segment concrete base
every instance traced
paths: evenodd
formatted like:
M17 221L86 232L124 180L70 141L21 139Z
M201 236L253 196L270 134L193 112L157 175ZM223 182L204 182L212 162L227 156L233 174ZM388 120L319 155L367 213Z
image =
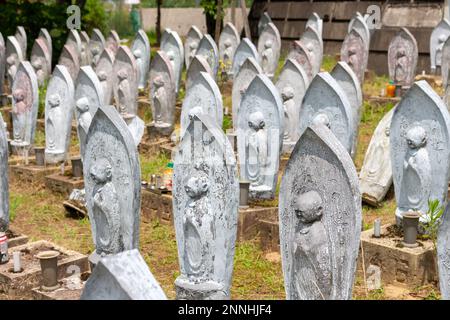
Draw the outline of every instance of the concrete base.
M151 141L155 141L153 140L159 141L164 139L168 142L170 142L170 137L173 131L174 131L174 127L173 126L163 127L157 127L153 123L146 125L147 129L147 134Z
M381 270L381 280L384 285L391 284L400 284L412 287L422 286L428 283L437 283L438 277L436 259L432 241L419 241L419 246L415 248L407 248L402 245L403 238L394 231L394 225L384 225L381 231L381 238L373 238L373 229L365 231L361 235L361 241L362 249L360 253L358 264L358 269L362 269L362 259L363 257L366 270L371 266L378 266Z
M42 281L42 274L39 259L36 258L36 254L42 251L51 250L59 251L61 253L58 259L58 279L62 279L73 273L75 268L80 274L89 271L87 256L77 252L63 248L47 241L42 240L40 241L28 243L24 245L11 248L8 251L10 258L9 262L0 266L0 292L8 295L13 299L15 296L20 297L31 293L32 288L39 286ZM13 273L13 262L12 256L15 251L21 251L21 260L23 271L19 273Z
M56 173L45 177L45 184L46 188L47 188L53 192L58 193L69 196L74 189L84 189L84 182L83 178L75 178L71 175L71 171L66 171L66 175L61 175L60 173Z
M30 165L10 165L9 168L10 177L17 179L20 181L28 183L36 183L43 184L45 181L45 177L49 175L54 174L60 171L60 166L37 166L30 162Z
M90 273L86 272L86 273L80 275L76 274L67 278L60 280L59 283L60 287L53 291L45 291L38 287L32 289L33 300L80 300L81 295L84 288L85 283Z
M228 300L230 297L225 296L223 292L223 285L214 281L210 281L199 283L194 283L190 281L186 278L181 276L175 280L176 298L178 300Z
M252 240L259 237L261 238L263 234L262 227L263 229L263 225L262 221L273 219L278 215L278 207L252 207L252 206L246 209L239 209L237 238L237 241L245 241Z
M18 233L14 230L10 228L6 233L7 234L8 242L8 248L11 248L26 244L27 243L29 239L28 236L21 234Z
M376 96L372 96L367 99L370 104L375 104L384 105L390 103L396 105L402 99L399 97L384 97Z

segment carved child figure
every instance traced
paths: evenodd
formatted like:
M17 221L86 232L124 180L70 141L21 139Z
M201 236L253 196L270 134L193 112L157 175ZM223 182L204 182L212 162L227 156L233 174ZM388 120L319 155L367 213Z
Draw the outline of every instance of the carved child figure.
M268 137L265 128L265 123L263 113L257 111L250 114L248 119L249 130L246 138L246 142L247 170L247 176L251 182L251 186L256 187L263 184L265 178L263 174L270 163L268 152Z
M114 254L118 253L124 250L124 246L122 237L120 233L120 205L116 189L112 181L113 174L111 165L107 159L101 158L90 168L90 176L95 184L93 191L93 215L96 227L96 251L99 255Z
M265 73L268 73L270 70L271 72L271 65L273 61L274 57L273 50L273 43L271 40L267 40L264 44L264 50L262 53L262 61L261 66Z
M82 97L76 101L76 106L78 113L79 111L78 119L78 123L84 130L87 133L89 129L90 125L92 121L92 117L89 111L89 102L87 98L86 97Z
M117 75L119 79L118 92L118 99L117 104L119 113L124 114L127 112L127 105L128 103L127 98L128 98L131 91L130 90L130 84L128 78L128 74L126 70L127 69L120 69L117 74Z
M189 198L187 204L183 221L185 240L184 253L184 257L186 265L186 274L190 281L198 283L210 280L214 270L214 245L215 237L214 216L209 199L207 196L209 189L209 183L207 175L203 172L194 174L187 182L185 186L185 191Z
M24 141L26 133L26 114L28 106L27 107L26 94L23 89L17 88L13 93L13 98L15 103L15 107L12 112L15 119L13 127L13 136L15 144L22 144L26 141Z
M376 146L373 147L373 152L369 158L368 167L368 174L367 179L375 181L379 181L381 176L384 172L381 169L385 167L385 162L389 160L384 156L385 150L389 150L389 144L390 128L389 126L385 128L384 134L387 138L380 139L376 140L377 142Z
M282 89L281 95L283 102L284 116L285 118L284 141L288 142L295 140L296 128L297 124L296 118L298 118L297 111L294 100L294 91L292 87L288 86Z
M32 61L32 65L35 71L37 78L39 87L43 86L45 79L45 73L43 69L43 63L41 58L34 58Z
M329 129L331 129L331 125L329 117L326 113L322 112L318 112L317 114L313 116L312 123L310 124L315 125L323 125L327 127Z
M394 81L397 83L401 83L406 81L408 76L407 72L408 68L408 58L406 54L406 50L405 48L401 48L397 53L396 62L395 66Z
M48 101L50 108L48 114L46 126L47 146L47 150L55 150L56 146L56 140L59 140L61 135L56 128L61 125L61 121L63 117L63 114L61 108L59 108L61 102L59 94L54 94L49 97Z
M293 205L297 220L295 227L295 236L293 246L293 254L294 262L292 268L293 275L292 279L294 279L291 289L292 295L291 299L298 300L323 300L328 299L332 296L330 291L332 287L331 262L326 229L322 220L323 214L323 202L321 197L317 191L310 191L297 196Z
M9 86L12 87L12 82L13 84L14 77L17 71L16 63L17 57L15 54L11 54L11 55L7 57L6 61L8 66L7 68L8 82Z
M194 57L195 57L198 45L198 43L196 42L191 42L189 46L189 52L188 54L189 58L189 62L191 62Z
M442 65L442 53L444 45L447 39L446 35L442 34L441 34L438 39L438 44L436 48L436 67L441 67Z
M139 73L142 69L141 70L143 63L142 58L142 54L141 50L137 49L135 50L134 50L133 54L135 58L136 62L136 64L138 72ZM138 80L139 79L144 76L143 75L138 76ZM140 80L139 82L141 82ZM141 87L140 89L142 89Z
M155 111L154 117L154 121L156 125L160 125L164 123L164 114L168 108L167 101L168 103L168 98L167 93L164 86L164 79L160 76L154 77L153 84L155 89L153 98L153 102Z
M231 63L233 56L233 50L232 43L230 39L226 39L224 43L225 48L223 58L224 61L223 62L225 65L227 69L229 69L231 65Z

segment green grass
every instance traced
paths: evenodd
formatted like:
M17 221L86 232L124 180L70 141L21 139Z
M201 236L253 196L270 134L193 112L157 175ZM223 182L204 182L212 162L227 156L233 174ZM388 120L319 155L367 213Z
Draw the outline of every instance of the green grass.
M149 158L147 158L142 155L140 155L141 172L141 176L143 180L149 179L149 176L153 174L158 175L162 175L167 165L170 160L171 159L164 154L165 153L160 153L160 154L152 156Z
M26 197L20 194L11 193L10 196L9 210L10 216L10 222L12 222L14 221L17 214L17 210L20 206L20 205L24 203Z
M331 72L337 63L336 57L334 56L328 55L324 55L323 58L322 65L322 69L327 72Z
M35 133L35 146L38 147L45 147L45 132L41 130L37 129Z
M232 118L231 114L227 115L224 115L223 120L223 131L225 132L229 129L233 128L232 119Z

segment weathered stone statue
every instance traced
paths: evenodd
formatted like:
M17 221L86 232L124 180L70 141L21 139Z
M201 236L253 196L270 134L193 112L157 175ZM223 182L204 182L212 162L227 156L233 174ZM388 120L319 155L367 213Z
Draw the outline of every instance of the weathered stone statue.
M262 32L259 38L258 43L258 52L260 56L260 64L264 73L270 78L274 78L273 77L278 66L278 61L280 56L281 44L281 38L278 30L274 24L270 22L266 26Z
M270 23L272 23L272 20L268 13L265 11L261 16L259 21L258 22L258 35L259 37L262 33L265 27Z
M437 243L437 252L440 290L443 300L450 300L450 218L449 207L448 205L443 216L441 224L439 228Z
M405 28L402 28L392 40L389 46L388 55L389 74L390 78L394 80L395 84L408 88L413 84L418 60L418 48L416 40L412 34Z
M306 129L306 128L314 124L321 124L327 126L334 134L348 152L352 151L354 136L356 133L355 122L353 119L353 112L349 101L344 91L329 73L324 72L318 74L311 83L304 97L300 112L300 122L298 128L300 137Z
M147 35L144 30L140 29L137 34L133 42L131 50L135 58L139 76L138 83L138 88L143 89L146 87L147 83L149 69L150 63L150 44Z
M91 65L92 61L92 55L89 46L90 39L86 31L82 30L81 32L80 30L81 45L80 64L81 66L90 65Z
M223 111L222 96L216 83L208 73L201 72L193 79L191 85L186 93L186 96L183 102L180 120L181 124L181 136L183 135L189 124L191 115L200 113L208 115L219 129L223 124Z
M450 59L450 37L448 37L443 46L442 51L442 61L441 68L442 82L442 86L444 89L446 91L450 83L449 82ZM449 105L446 102L447 106Z
M93 238L96 250L90 257L90 261L96 263L100 257L138 248L139 238L140 192L140 169L137 149L129 129L116 110L111 106L100 106L94 116L86 140L86 149L83 161L84 180L86 192L86 202L92 229Z
M6 127L0 112L0 172L3 172L0 176L0 232L7 232L9 225L9 191L8 168L8 149L7 132Z
M348 32L350 33L352 29L356 29L362 37L363 40L365 45L366 50L369 51L370 47L370 42L371 36L369 28L366 21L362 15L358 12L353 16L353 17L350 22L348 28Z
M52 39L47 29L45 28L41 28L39 33L38 38L44 40L45 43L48 51L50 53L50 57L52 57L53 50L52 49Z
M309 54L313 75L313 77L319 72L322 64L323 56L323 42L321 37L319 33L312 27L306 27L306 28L299 41L308 52Z
M299 137L298 135L299 115L303 99L309 84L308 76L301 66L294 59L287 59L280 74L276 83L276 86L281 95L283 101L284 121L283 148L283 153L288 153L292 151Z
M210 66L213 73L213 80L217 75L219 67L219 50L213 38L209 34L205 34L200 42L196 52L196 54L204 57L207 61Z
M336 65L332 71L331 75L341 87L345 93L350 103L352 111L352 117L354 122L353 126L357 132L353 136L353 146L351 151L351 155L354 160L356 154L357 146L357 142L359 127L360 122L362 113L361 109L362 107L363 99L361 86L358 79L356 75L347 63L340 61Z
M235 130L237 129L238 117L238 111L241 103L242 97L245 93L248 87L253 80L258 74L262 74L262 70L257 61L253 58L249 56L244 62L235 76L233 83L232 92L232 106L233 126Z
M63 66L57 64L47 87L45 102L45 136L46 140L45 157L46 162L52 164L65 161L67 152L69 148L71 132L71 128L74 108L74 84L67 69Z
M184 56L184 51L183 44L178 34L174 31L169 30L164 33L167 35L164 41L161 42L161 51L164 51L171 62L176 82L175 83L176 92L178 93L181 81L182 72L183 68Z
M95 28L94 28L92 32L92 34L89 41L89 49L91 53L92 59L92 65L95 69L105 46L105 39L102 33L99 29Z
M0 95L3 95L5 91L4 88L5 73L6 67L6 45L3 37L0 31Z
M341 60L347 63L352 69L357 76L360 83L363 84L364 82L364 77L368 62L368 57L369 53L365 39L365 35L361 33L358 29L354 28L347 34L344 40L341 50Z
M103 94L103 104L108 105L112 103L113 91L113 77L114 53L106 47L101 54L96 66L95 71L100 82L102 88Z
M361 199L356 170L351 158L341 144L330 130L323 126L315 126L307 128L299 140L290 158L281 182L279 199L280 245L287 300L351 300L352 291L360 240L362 217Z
M175 84L176 80L173 72L172 65L166 54L162 51L158 51L152 60L152 64L150 70L150 93L153 121L152 123L161 134L168 135L172 133L174 128L176 96L175 91Z
M123 252L103 258L94 269L85 285L80 300L165 300L167 299L159 284L154 277L137 249Z
M20 44L14 36L8 36L6 46L6 74L10 91L12 86L15 75L18 69L19 65L24 59L24 55L21 48Z
M234 251L237 229L238 205L238 183L236 163L231 145L222 131L207 114L195 114L190 116L190 121L182 137L175 154L173 184L173 195L174 221L176 234L181 275L175 281L177 299L198 300L208 300L229 299L233 265Z
M309 27L311 27L316 30L320 37L321 38L322 38L323 30L323 21L317 13L313 12L308 19L308 20L306 24L305 29Z
M394 110L393 109L387 113L379 123L373 135L366 153L360 173L360 186L363 200L367 203L373 206L379 206L383 200L392 184L393 177L392 172L390 146L390 129L392 117Z
M12 87L12 107L13 135L11 145L16 153L22 148L27 149L31 148L34 142L37 117L39 100L38 84L36 75L31 65L28 61L22 61L19 66L15 75Z
M199 29L195 26L193 24L189 30L186 36L186 39L184 44L185 60L186 69L188 69L191 61L195 57L198 46L198 45L203 37L203 35Z
M201 72L205 72L213 76L213 73L210 66L207 61L203 56L197 55L191 60L191 61L187 70L186 74L186 78L185 87L187 91L191 85L193 80L197 75L197 74Z
M76 81L80 67L79 60L79 56L73 46L68 45L66 44L63 48L59 58L58 64L61 65L65 66L69 72L72 78L73 82Z
M80 150L81 156L83 159L86 143L86 138L92 120L98 108L104 104L103 90L101 84L94 71L91 66L82 66L80 70L75 86L75 115L77 122L77 130L80 143Z
M314 74L312 62L315 59L311 55L311 51L307 49L303 43L299 41L293 41L291 45L287 58L294 60L303 68L306 73L308 77L308 81L311 82L314 76L312 75Z
M258 199L273 199L278 177L279 161L283 138L284 119L283 104L276 88L266 76L262 75L257 75L250 84L243 97L238 111L237 130L236 130L238 146L238 151L240 167L240 179L250 181L250 197Z
M393 177L397 206L396 213L397 223L401 224L403 213L410 211L417 211L422 214L421 221L426 222L426 215L428 208L428 200L438 200L444 205L447 201L449 174L449 165L450 147L449 143L450 119L446 106L426 81L417 81L413 85L396 108L393 115L390 132L390 142Z
M137 103L138 87L137 80L138 72L135 59L129 48L124 46L120 46L117 52L113 67L113 73L116 77L113 77L113 94L116 108L122 116L123 115L128 114L137 115Z
M450 35L450 22L444 18L435 28L432 33L430 39L430 53L431 69L433 73L437 72L438 68L442 66L442 53L444 44Z
M111 30L108 35L105 42L105 48L107 48L114 53L114 56L116 54L119 48L120 44L120 38L116 31L115 30Z
M80 35L76 29L71 29L69 32L65 45L71 46L76 53L76 54L78 58L78 62L81 66L82 64L82 56L81 58L82 52L82 43Z
M224 27L220 36L219 41L219 60L223 63L224 69L223 71L230 75L231 69L232 67L234 54L240 42L240 36L233 24L229 22Z
M25 30L23 26L17 26L16 29L14 36L17 40L20 46L21 50L23 54L24 60L26 60L27 52L27 35Z
M240 43L235 52L233 60L232 73L235 78L236 76L246 59L250 57L254 59L256 61L260 61L259 55L257 50L256 48L251 41L247 38L243 38Z
M43 86L51 75L51 56L49 51L47 45L43 39L37 38L34 43L31 54L30 61L33 67L37 77L39 87Z

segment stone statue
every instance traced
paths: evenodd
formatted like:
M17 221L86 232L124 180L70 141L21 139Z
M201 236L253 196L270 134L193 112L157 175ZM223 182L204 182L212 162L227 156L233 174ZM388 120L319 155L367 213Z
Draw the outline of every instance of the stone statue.
M195 114L190 117L190 122L183 135L175 153L174 164L173 198L174 218L181 274L175 281L177 299L199 300L222 299L229 299L232 273L238 210L238 184L236 162L231 145L222 131L207 114Z
M191 61L187 70L186 74L186 78L185 87L187 91L190 87L194 78L201 72L205 72L213 76L213 73L210 66L206 60L203 56L196 55Z
M270 22L266 26L262 32L259 38L258 43L258 51L261 59L260 63L264 74L266 74L269 78L273 78L278 65L278 61L280 56L281 44L281 38L278 30L274 24Z
M87 208L92 228L92 233L96 250L90 257L90 261L95 264L101 257L137 248L139 239L140 193L140 170L137 149L129 129L116 110L110 106L100 106L92 120L86 141L86 148L83 161Z
M102 33L99 29L95 28L94 28L92 32L92 34L89 41L89 49L91 53L92 59L92 65L95 69L105 46L105 39Z
M259 63L260 60L258 51L251 41L247 38L243 38L239 44L236 50L233 58L232 73L232 74L235 78L241 67L247 58L251 57L252 58Z
M363 200L367 203L374 206L379 206L383 200L392 184L393 177L392 172L390 148L390 127L394 108L385 115L376 128L371 140L364 159L363 165L360 172L360 186Z
M5 78L6 62L6 45L3 36L0 31L0 95L2 95L5 93L4 82Z
M213 79L215 79L217 75L219 66L219 50L213 38L209 34L205 34L199 44L197 49L196 54L204 57L207 61L210 66L213 73Z
M394 186L397 204L396 215L398 225L402 223L402 213L410 211L416 211L422 213L421 222L427 221L428 200L438 199L442 204L446 204L448 187L449 140L450 118L443 102L426 81L417 81L409 90L395 109L392 119L390 134L390 144Z
M77 117L78 124L77 126L78 136L80 143L80 154L83 159L86 145L86 140L90 125L92 121L92 117L89 111L89 101L87 97L83 97L77 100L76 99L75 109L78 114L78 119Z
M274 197L276 184L278 175L279 161L283 138L284 118L283 103L276 88L266 76L261 75L257 75L250 84L243 97L238 112L237 128L236 132L238 141L238 151L240 166L240 175L242 180L250 181L250 197L258 199L270 199Z
M389 74L390 78L394 80L395 84L405 87L409 87L413 84L418 60L418 48L417 43L414 37L406 28L402 28L396 35L391 42L389 46L388 55Z
M0 177L0 232L7 232L9 225L9 191L8 168L8 149L7 132L6 127L0 112L0 170L2 173Z
M101 54L96 66L95 71L97 75L100 82L103 94L103 104L108 105L112 103L113 91L113 72L114 56L113 52L106 48L105 48Z
M224 66L224 70L222 70L228 74L231 74L231 70L233 61L234 54L240 42L240 36L233 24L229 22L224 27L221 33L219 40L219 53L220 57L219 58L222 62Z
M17 26L16 29L14 36L17 40L20 46L23 56L24 60L26 60L27 46L27 35L25 30L23 26Z
M353 28L346 36L342 45L341 52L341 60L347 63L351 68L357 76L360 84L364 84L364 77L368 62L369 50L368 52L367 44L364 39L365 36L357 28Z
M185 61L186 69L188 69L191 62L194 57L195 57L199 42L200 42L203 36L203 35L199 29L195 26L191 26L186 36L186 39L184 45L185 57Z
M441 57L442 59L441 68L442 82L442 86L446 91L449 85L449 81L450 57L450 37L448 37L443 45ZM447 97L446 93L444 96ZM446 102L446 103L448 107L448 103Z
M164 41L161 42L161 51L165 52L171 61L173 67L173 71L175 78L175 88L177 93L178 93L181 81L182 72L183 68L184 56L184 49L183 44L177 32L169 30L164 33L167 35Z
M447 206L443 216L441 225L439 227L437 242L437 256L439 276L439 282L441 295L443 300L450 300L450 235L450 221L449 206Z
M152 60L152 64L150 70L150 92L153 121L153 124L158 132L165 135L169 135L173 132L175 117L175 105L176 101L175 86L176 79L169 59L165 53L161 51L158 51Z
M442 52L444 44L450 35L450 22L445 17L435 28L432 33L430 37L430 55L431 69L433 73L437 73L437 68L442 66Z
M35 71L38 81L39 87L43 87L46 82L50 76L51 72L51 56L46 44L44 40L40 38L37 38L33 46L31 54L30 61Z
M132 45L131 49L135 58L139 76L138 85L138 89L145 89L147 82L150 63L150 55L151 51L150 48L150 44L146 33L141 29L140 29L136 35Z
M320 37L321 38L322 38L323 30L323 21L317 13L313 12L308 19L307 23L306 24L305 29L309 27L315 29Z
M323 56L323 42L321 37L319 33L312 27L306 27L306 28L299 41L303 46L305 48L308 50L311 64L312 67L313 77L319 72L322 64Z
M8 36L6 46L6 71L8 83L10 90L13 85L13 81L17 71L20 63L24 60L24 55L21 48L20 44L14 36Z
M81 59L80 65L82 66L91 65L92 61L92 56L91 52L89 48L89 44L90 40L88 34L83 29L80 33L81 43L81 50L80 61Z
M94 269L85 285L80 300L165 300L167 299L159 284L154 277L137 249L133 249L103 258Z
M52 39L47 29L45 28L41 28L39 33L38 38L43 40L47 48L48 53L49 51L49 55L52 59L52 52L53 54L52 45ZM50 60L51 62L51 59Z
M306 73L308 78L308 82L312 82L314 72L312 62L315 59L311 55L312 50L308 50L302 42L298 41L294 41L291 45L287 58L295 61L301 66Z
M105 48L107 48L114 53L113 54L114 56L117 52L119 48L120 44L120 38L116 31L115 30L111 30L108 35L105 42Z
M82 50L82 43L80 35L76 29L71 29L69 32L65 45L72 47L73 51L76 52L76 56L78 57L78 62L81 66L82 64L82 56L81 58Z
M18 152L17 148L31 148L34 142L37 117L39 100L37 78L35 73L31 65L28 61L22 61L20 64L16 73L12 87L12 109L13 131L13 138L10 144L14 147L13 149L16 153Z
M358 254L362 222L361 196L359 190L356 170L350 156L329 129L324 126L313 126L307 128L299 140L290 158L281 182L279 201L280 243L283 270L287 300L348 300L352 298L352 289Z
M365 45L366 50L369 51L370 47L370 42L371 36L369 28L366 21L362 15L358 12L353 16L353 17L350 22L348 27L348 31L349 33L353 29L357 30L362 37L363 40Z
M116 108L121 115L128 114L137 115L137 106L138 84L138 72L135 59L129 48L124 46L120 46L117 52L113 67L113 72L115 75L112 80L113 94Z
M269 23L272 23L272 20L267 12L265 11L261 16L259 21L258 22L258 36L262 36L261 35L265 28Z
M287 59L284 65L276 83L276 87L280 93L283 100L284 114L284 126L283 149L283 153L290 153L293 149L299 137L298 135L297 128L299 124L299 115L303 99L304 96L309 85L308 76L301 66L294 59Z
M66 67L70 74L73 82L75 82L80 68L79 59L79 57L76 51L73 46L66 44L63 48L58 61L58 64Z

